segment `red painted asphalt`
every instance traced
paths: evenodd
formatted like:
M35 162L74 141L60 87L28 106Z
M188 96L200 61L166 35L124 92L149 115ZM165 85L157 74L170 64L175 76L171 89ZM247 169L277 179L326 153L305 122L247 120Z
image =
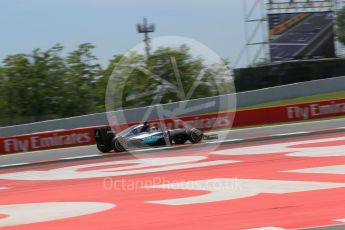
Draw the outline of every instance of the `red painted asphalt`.
M293 138L255 143L219 147L218 152L208 152L207 148L200 150L185 150L173 151L169 154L156 153L138 158L131 156L55 164L4 170L0 170L0 186L7 189L0 189L0 228L5 229L194 229L245 229L271 227L289 229L340 224L337 219L345 219L345 134L334 134L320 136ZM343 169L325 173L301 173L292 171L338 165L344 165ZM297 156L301 151L307 151L309 155ZM326 153L322 156L316 155L321 151ZM261 150L267 150L267 155Z

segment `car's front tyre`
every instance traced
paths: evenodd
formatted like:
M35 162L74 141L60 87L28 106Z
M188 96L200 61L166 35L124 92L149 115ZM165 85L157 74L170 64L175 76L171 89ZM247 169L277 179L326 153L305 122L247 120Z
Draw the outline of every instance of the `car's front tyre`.
M193 127L190 131L189 136L189 141L194 144L199 143L203 140L203 137L204 135L202 131L198 129L194 128Z

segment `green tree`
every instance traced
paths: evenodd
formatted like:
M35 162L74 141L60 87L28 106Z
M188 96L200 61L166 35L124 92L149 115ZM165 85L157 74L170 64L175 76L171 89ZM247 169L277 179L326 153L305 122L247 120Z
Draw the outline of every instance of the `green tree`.
M64 90L64 105L61 110L62 116L69 116L82 115L90 113L97 111L95 91L95 86L97 81L100 77L101 71L101 66L97 63L98 59L92 54L92 50L96 47L89 43L85 43L80 45L77 50L74 51L69 54L66 59L66 76Z
M2 115L8 120L2 119L4 124L13 124L31 122L56 118L69 114L63 114L65 104L64 102L66 98L63 94L66 92L65 88L67 80L65 61L61 54L64 47L58 44L45 51L38 49L34 50L31 54L21 54L11 55L4 59L1 71L0 83L2 87L1 96L2 106L6 105Z
M17 54L7 56L0 67L0 107L1 111L0 118L1 124L18 124L56 118L75 116L104 111L107 87L115 92L121 92L121 95L108 98L114 103L114 108L146 106L152 104L173 102L217 95L230 92L232 80L224 66L206 65L202 59L193 57L188 47L171 48L163 47L154 51L148 60L144 55L133 53L126 55L116 55L109 61L108 65L103 71L92 51L95 47L89 43L85 43L67 55L63 57L63 47L58 44L46 50L37 49L29 54ZM114 85L114 75L116 77Z
M58 44L51 48L46 51L42 51L38 49L33 51L31 58L32 62L31 71L31 85L30 90L31 94L31 98L30 106L31 110L30 114L38 118L35 120L40 120L45 118L52 118L59 117L60 111L63 105L64 101L63 92L65 73L65 66L63 58L62 59L61 54L63 47ZM43 118L39 118L42 116L43 114Z
M103 70L102 70L100 75L101 75L99 79L97 79L95 86L95 93L97 108L96 108L98 112L104 112L106 108L105 107L105 103L106 91L109 79L116 66L124 57L123 55L115 55L109 62L107 67Z
M2 113L6 115L7 121L6 123L16 123L18 118L23 117L31 116L33 114L28 114L30 109L30 101L31 97L30 92L32 82L31 75L31 66L28 55L23 54L9 55L4 61L4 65L2 69L2 85L4 86L2 94L5 101L6 108Z
M345 7L339 11L336 21L337 25L337 33L338 39L344 46L345 44Z
M7 101L7 90L8 90L7 86L7 82L5 76L3 72L3 68L1 66L0 69L0 89L3 89L1 90L0 91L0 111L2 111L0 114L0 124L5 122L6 116L8 112L7 109L8 106Z
M145 92L145 85L147 77L143 72L138 70L145 67L145 60L144 56L136 53L132 53L126 56L122 55L116 56L110 61L108 66L103 72L103 78L101 78L99 82L99 88L101 93L104 90L100 95L100 98L103 98L103 105L106 103L112 107L118 109L126 107L140 106L145 104L144 100L132 100L128 97L144 92ZM138 68L133 68L134 65ZM104 95L107 97L106 99Z
M113 74L116 78L112 84L112 89L115 94L110 95L110 100L113 100L114 104L113 108L147 106L153 104L163 104L180 101L208 97L231 92L225 87L229 86L233 86L232 79L227 68L220 65L206 65L202 59L194 57L188 47L184 45L177 48L162 47L155 50L147 60L141 55L133 53L125 57L123 57ZM116 94L121 91L121 95Z
M209 85L214 83L210 77L210 72L205 69L202 59L198 58L195 58L191 55L187 46L182 46L177 49L167 48L161 48L154 52L148 61L148 66L153 70L151 72L167 83L160 82L160 85L164 87L164 94L162 98L162 104L166 103L199 98L203 97L214 96L216 92L211 91L216 88ZM192 89L193 85L200 74L204 75L202 79L203 84L199 84L198 89ZM188 93L192 91L194 92L189 96Z

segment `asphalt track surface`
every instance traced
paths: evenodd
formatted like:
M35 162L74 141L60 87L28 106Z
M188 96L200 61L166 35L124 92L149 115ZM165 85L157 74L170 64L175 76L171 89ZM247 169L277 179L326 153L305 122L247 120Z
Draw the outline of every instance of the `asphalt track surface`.
M284 135L299 134L304 134L310 132L322 130L335 129L345 127L345 118L338 119L335 119L319 121L315 121L293 124L288 124L265 127L241 129L237 130L224 131L218 132L220 140L237 141L260 137L268 137L276 135L284 137ZM85 146L83 147L79 147L63 149L47 150L41 151L0 156L0 168L15 165L19 165L27 163L33 163L59 160L64 159L68 160L88 157L92 158L105 156L109 155L100 153L95 146ZM110 156L115 155L112 152Z
M7 229L225 229L345 229L345 200L344 194L345 190L345 119L332 120L240 130L220 133L226 140L215 148L219 143L204 144L192 147L148 150L136 152L132 155L120 154L99 154L93 146L1 156L0 183L0 229ZM10 167L10 164L35 163L32 165Z

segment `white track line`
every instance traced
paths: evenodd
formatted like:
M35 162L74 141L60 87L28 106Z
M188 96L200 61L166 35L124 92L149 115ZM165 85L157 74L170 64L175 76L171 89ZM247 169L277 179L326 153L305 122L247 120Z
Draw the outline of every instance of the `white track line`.
M341 222L345 223L345 219L338 219L334 221Z
M231 130L222 131L218 132L215 132L215 134L218 133L230 132L243 131L251 130L268 129L277 128L281 127L292 126L301 126L310 124L327 123L340 121L344 121L345 123L345 118L333 118L335 119L331 119L312 121L303 121L295 123L291 123L275 125L274 124L265 126L246 128L242 128ZM345 127L338 127L335 129L345 129Z
M41 153L55 151L60 150L58 151L63 150L70 150L82 148L90 148L92 146L96 146L94 145L86 145L82 146L77 146L73 147L59 148L43 150L34 151L22 152L10 154L1 155L0 157L16 156L25 155L29 153ZM95 148L96 150L96 147Z
M289 133L277 134L271 135L274 136L288 136L292 135L307 134L311 132L292 132L294 133Z
M18 163L16 164L12 164L4 165L0 165L0 168L10 167L14 166L18 166L27 165L31 163Z
M101 156L102 155L97 154L93 154L93 155L80 156L72 157L62 158L59 160L69 160L78 159L89 158Z
M259 227L261 228L256 228L246 229L249 230L284 230L286 229L275 227Z

